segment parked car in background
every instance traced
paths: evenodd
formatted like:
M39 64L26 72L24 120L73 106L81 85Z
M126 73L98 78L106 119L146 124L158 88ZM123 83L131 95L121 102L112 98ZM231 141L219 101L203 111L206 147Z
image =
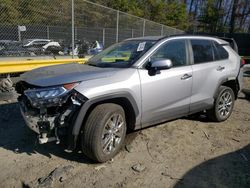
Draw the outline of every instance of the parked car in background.
M49 42L43 46L42 47L43 50L45 54L50 54L57 55L60 53L58 52L63 52L63 48L62 47L59 43L60 42L56 42L52 41L53 42Z
M76 144L80 142L83 153L95 161L102 162L109 160L117 154L123 145L127 129L134 130L199 112L205 112L211 120L220 122L228 119L233 111L234 103L241 88L242 79L241 58L230 46L227 42L218 38L201 36L178 35L180 36L156 37L148 37L129 39L111 46L88 60L86 64L70 64L40 68L23 74L15 88L20 95L18 99L25 122L38 136L40 143L46 143L53 140L59 142L66 135L68 142L67 151L72 151L76 148Z
M48 39L26 39L24 40L23 41L23 46L26 47L40 47L40 48L47 44L48 43L52 41Z
M8 40L0 40L0 50L4 48L6 44L7 45L11 43L16 42L18 41Z
M25 56L36 55L33 52L27 49L22 46L22 43L15 41L0 41L0 56Z
M26 39L22 41L23 45L23 47L30 51L31 51L37 55L43 55L44 52L42 47L48 43L52 41L51 40L45 39Z
M23 47L24 47L30 51L34 52L37 55L42 55L46 54L51 55L58 55L60 51L61 52L63 53L63 49L59 42L53 41L54 40L44 39L27 39L23 41Z

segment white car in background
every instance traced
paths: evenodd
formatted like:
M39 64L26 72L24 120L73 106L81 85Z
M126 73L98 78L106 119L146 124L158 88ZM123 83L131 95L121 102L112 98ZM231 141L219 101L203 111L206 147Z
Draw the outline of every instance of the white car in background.
M49 43L49 42L53 42L51 40L47 39L26 39L28 40L24 40L23 45L25 47L41 47Z
M57 42L52 41L54 42L49 42L45 45L42 47L45 51L48 47L52 46L57 47L61 47L61 45Z
M46 39L28 39L23 41L23 47L24 47L35 53L37 55L41 55L45 53L46 54L59 54L59 52L63 51L61 45L59 43L52 40Z

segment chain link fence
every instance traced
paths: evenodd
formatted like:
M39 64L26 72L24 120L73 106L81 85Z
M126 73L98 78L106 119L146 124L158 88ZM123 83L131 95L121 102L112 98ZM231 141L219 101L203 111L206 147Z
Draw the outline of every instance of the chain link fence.
M145 36L167 35L183 33L183 31L154 22L141 18L88 1L82 0L17 0L15 1L6 1L0 2L0 56L25 56L29 55L38 56L46 54L56 53L56 55L79 55L76 52L72 53L72 46L77 47L82 47L82 53L87 54L90 48L95 48L93 41L98 41L104 48L127 38L131 38ZM50 46L52 50L46 52L44 45L50 41L59 42L54 46Z

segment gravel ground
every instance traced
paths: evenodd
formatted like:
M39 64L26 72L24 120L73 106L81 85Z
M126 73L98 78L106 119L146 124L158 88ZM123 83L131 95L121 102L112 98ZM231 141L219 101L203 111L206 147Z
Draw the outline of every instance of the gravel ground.
M36 144L35 136L25 125L21 117L18 106L15 99L7 101L0 101L0 187L165 187L230 187L235 188L246 187L250 187L250 99L242 93L236 102L234 110L231 117L226 121L222 123L215 123L207 121L206 117L192 118L184 118L172 121L128 134L124 148L113 160L103 164L96 164L87 159L81 152L69 153L65 153L61 147L53 143L42 145ZM245 88L250 90L250 78L244 78Z

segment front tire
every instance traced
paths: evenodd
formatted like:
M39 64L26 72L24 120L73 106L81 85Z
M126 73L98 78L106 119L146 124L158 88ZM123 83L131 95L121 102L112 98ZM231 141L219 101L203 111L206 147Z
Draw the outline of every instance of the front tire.
M82 134L81 144L83 152L86 156L95 161L100 162L104 162L109 160L115 156L119 151L123 145L126 134L126 124L125 113L122 107L116 104L110 103L102 104L95 107L89 115L85 125L83 125Z
M224 86L220 86L217 96L215 99L215 103L212 109L208 110L208 116L211 120L215 121L220 122L227 120L230 116L233 110L235 99L234 93L232 89L228 87Z

